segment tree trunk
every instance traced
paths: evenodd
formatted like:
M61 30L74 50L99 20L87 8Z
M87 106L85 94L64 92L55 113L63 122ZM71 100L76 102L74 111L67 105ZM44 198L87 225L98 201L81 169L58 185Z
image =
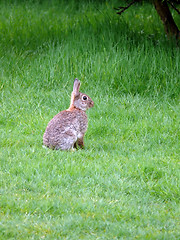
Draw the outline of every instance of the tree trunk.
M170 11L166 0L165 1L161 0L154 0L154 4L155 8L163 23L165 28L165 30L168 36L173 36L177 38L175 39L180 39L180 32L174 20Z

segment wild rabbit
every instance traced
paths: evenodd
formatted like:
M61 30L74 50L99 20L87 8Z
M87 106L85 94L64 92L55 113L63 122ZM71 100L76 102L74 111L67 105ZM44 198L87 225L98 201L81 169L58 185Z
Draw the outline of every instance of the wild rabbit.
M88 121L87 116L85 111L89 108L93 107L94 103L91 98L87 95L83 93L79 92L80 85L80 81L77 79L74 80L73 90L71 96L71 100L70 107L66 110L60 112L49 122L47 127L43 136L43 144L47 147L53 149L69 150L77 148L77 145L82 148L84 147L84 142L83 138L88 126Z

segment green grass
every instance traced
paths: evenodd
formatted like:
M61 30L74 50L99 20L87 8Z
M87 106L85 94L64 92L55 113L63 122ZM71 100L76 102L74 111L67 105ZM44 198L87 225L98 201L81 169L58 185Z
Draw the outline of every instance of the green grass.
M180 92L179 49L173 41L167 40L161 23L154 9L148 4L132 7L121 18L115 14L113 7L119 6L118 1L89 3L85 1L48 1L0 1L0 130L0 167L0 239L144 239L179 239L179 214L179 182L180 136L179 132L180 120ZM48 122L56 113L69 107L73 81L76 76L82 81L81 90L91 96L95 103L94 109L88 110L89 126L85 139L86 149L73 152L54 151L42 148L42 137ZM179 26L178 19L174 15Z

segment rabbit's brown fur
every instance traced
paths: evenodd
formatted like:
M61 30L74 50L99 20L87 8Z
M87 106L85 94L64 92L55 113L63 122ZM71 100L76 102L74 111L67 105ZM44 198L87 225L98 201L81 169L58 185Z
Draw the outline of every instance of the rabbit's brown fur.
M44 134L43 139L43 144L49 148L54 149L69 150L74 148L78 146L82 148L84 147L84 142L83 138L88 126L88 121L87 116L85 111L89 108L93 107L94 103L91 98L87 95L79 92L80 85L80 81L78 79L74 79L73 91L71 95L71 103L69 109L63 111L59 113L49 122Z

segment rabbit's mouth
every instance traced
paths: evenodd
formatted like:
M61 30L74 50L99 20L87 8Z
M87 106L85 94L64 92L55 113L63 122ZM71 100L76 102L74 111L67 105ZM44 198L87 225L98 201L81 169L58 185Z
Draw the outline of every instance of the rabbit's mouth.
M90 108L94 106L94 102L92 100L90 103Z

